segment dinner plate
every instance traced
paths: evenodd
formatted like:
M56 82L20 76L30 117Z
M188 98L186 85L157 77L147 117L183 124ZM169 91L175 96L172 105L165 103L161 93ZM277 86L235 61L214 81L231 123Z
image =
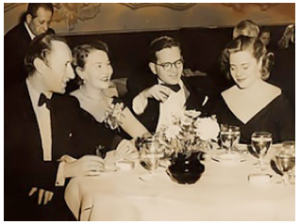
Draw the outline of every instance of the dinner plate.
M229 153L222 151L224 152L219 152L212 155L211 158L214 161L222 164L229 165L237 164L242 162L246 161L246 157L241 154L237 153Z

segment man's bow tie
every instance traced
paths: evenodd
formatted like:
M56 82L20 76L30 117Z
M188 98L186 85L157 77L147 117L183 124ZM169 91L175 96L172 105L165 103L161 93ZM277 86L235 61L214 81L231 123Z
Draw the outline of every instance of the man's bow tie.
M40 107L45 103L47 108L50 110L51 108L51 99L49 99L42 93L41 92L38 102L38 106Z
M174 85L163 83L162 85L166 86L167 87L168 87L175 92L178 92L181 88L179 84Z

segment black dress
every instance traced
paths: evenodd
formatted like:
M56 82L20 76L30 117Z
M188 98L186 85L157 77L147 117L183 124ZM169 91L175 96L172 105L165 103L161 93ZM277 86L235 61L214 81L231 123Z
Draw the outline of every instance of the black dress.
M122 136L118 132L118 130L113 130L106 126L104 122L99 122L94 118L92 114L82 108L80 108L80 112L83 119L91 123L94 123L96 127L97 125L99 130L103 129L103 135L94 135L88 130L82 130L81 136L82 135L83 136L77 144L79 145L79 144L88 148L95 148L95 152L98 147L101 147L101 150L103 154L102 156L105 157L106 152L116 149L118 145L121 141L122 140ZM120 101L116 98L113 99L113 104L119 103ZM78 99L76 97L72 96L71 97L73 98L80 104ZM102 139L103 144L99 145L99 139Z
M272 101L265 107L261 110L246 123L244 123L236 117L234 113L229 108L221 95L217 101L212 114L217 114L217 119L219 124L229 124L234 125L240 127L241 133L240 143L244 143L249 144L251 141L251 136L253 132L258 131L266 131L272 133L273 143L278 143L287 140L295 140L295 117L293 109L291 107L290 103L285 95L281 94Z

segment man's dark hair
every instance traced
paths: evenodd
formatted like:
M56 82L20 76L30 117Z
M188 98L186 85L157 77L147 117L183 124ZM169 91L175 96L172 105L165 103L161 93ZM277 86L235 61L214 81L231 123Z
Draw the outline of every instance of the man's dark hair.
M42 7L43 8L52 12L52 16L54 12L54 9L52 3L29 3L27 9L27 14L30 14L34 19L37 15L37 10Z
M149 57L150 61L156 63L157 60L156 56L156 52L161 51L161 50L166 48L177 47L181 50L181 49L179 41L173 38L167 36L164 36L157 38L152 41L150 45L149 52Z
M47 58L52 49L52 41L58 41L63 42L67 44L66 40L53 34L52 34L45 33L38 36L30 43L29 48L24 60L24 64L25 64L28 76L32 75L35 71L34 63L33 63L35 58L39 58L45 62L46 64L48 63Z

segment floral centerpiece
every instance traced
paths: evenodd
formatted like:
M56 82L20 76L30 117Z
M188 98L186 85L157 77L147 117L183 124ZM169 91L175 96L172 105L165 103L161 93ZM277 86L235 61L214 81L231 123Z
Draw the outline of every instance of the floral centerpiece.
M210 147L212 141L216 141L220 131L219 125L216 120L215 116L209 117L200 117L201 112L193 110L184 110L177 116L173 115L168 125L161 126L158 130L153 137L153 142L158 151L163 151L166 158L167 157L176 157L179 153L188 156L194 152L205 151Z

